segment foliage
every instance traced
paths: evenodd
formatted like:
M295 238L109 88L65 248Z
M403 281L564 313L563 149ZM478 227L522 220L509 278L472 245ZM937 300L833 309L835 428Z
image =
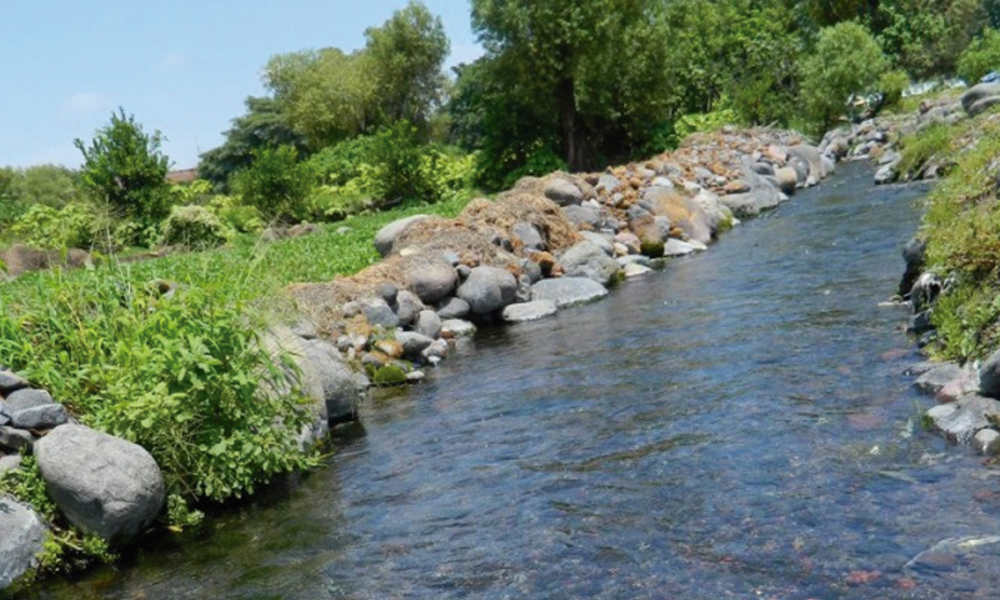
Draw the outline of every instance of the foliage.
M918 78L950 73L954 69L955 60L982 26L984 14L981 0L891 0L884 0L878 3L878 12L874 21L874 29L883 48L897 66Z
M359 136L325 148L314 155L310 159L318 178L322 183L335 186L342 186L361 175L362 166L368 160L375 137L370 136Z
M801 97L807 113L823 131L829 128L844 111L847 98L852 94L869 92L876 86L881 76L888 68L888 61L869 31L857 23L845 22L822 30L814 51L806 56L800 64L801 76Z
M163 296L159 285L139 285L108 270L98 276L66 278L57 273L37 274L33 296L44 295L46 303L0 300L0 349L6 362L65 401L86 424L138 443L148 449L162 469L169 490L186 498L220 500L248 493L275 474L308 467L312 462L298 450L296 438L309 413L296 396L276 397L260 393L262 385L282 372L260 345L253 332L265 328L237 301L201 288L181 287Z
M180 244L195 249L203 249L215 247L226 243L233 234L218 217L206 207L191 205L185 206L175 206L163 226L163 243L169 245Z
M934 123L917 132L902 138L899 143L901 150L901 159L898 166L899 173L914 173L934 157L940 157L949 156L952 152L952 143L958 129L942 123Z
M266 218L286 221L294 221L303 218L307 207L306 202L314 184L315 176L312 166L309 162L299 162L297 150L291 146L281 146L274 148L264 148L253 152L254 159L251 166L236 173L232 182L232 187L245 205L252 206L259 210Z
M169 158L159 150L164 137L157 131L150 135L143 132L142 128L131 115L127 116L122 108L118 114L112 113L110 124L97 132L88 148L80 138L74 142L85 158L81 175L83 184L94 193L96 198L105 201L124 218L133 218L143 227L158 223L169 212L170 198L165 178L169 167Z
M0 168L0 228L5 228L18 219L26 208L26 206L21 196L16 192L15 181L19 175L17 171L11 168L5 167Z
M58 165L39 165L26 168L17 172L11 183L11 193L16 194L25 205L40 204L59 209L70 203L85 201L86 197L80 186L79 173Z
M722 129L724 126L736 124L737 120L737 116L734 110L727 108L722 108L709 113L701 114L686 115L680 119L675 126L676 135L678 141L682 141L690 135L695 133L716 131Z
M379 200L397 202L407 198L432 198L436 196L430 173L434 168L433 164L425 166L425 151L419 144L415 127L403 120L391 127L384 129L373 136L371 145L365 155L367 166L362 172L362 187L370 192Z
M959 57L957 63L957 74L971 84L980 81L978 80L991 71L1000 70L1000 31L989 27L978 37L972 41Z
M432 15L422 3L411 1L404 9L397 11L382 26L366 30L365 57L369 76L377 82L379 111L388 123L404 120L424 129L429 120L431 110L442 101L443 86L442 65L451 48L440 18Z
M102 222L96 209L92 205L80 203L71 203L59 210L43 204L34 204L21 215L11 228L13 234L27 245L43 249L91 248L100 236Z
M179 184L171 184L169 187L172 197L172 205L178 205L205 204L212 198L212 184L208 181L204 179L197 179L189 183Z
M230 180L234 173L250 166L253 159L253 151L268 147L287 145L294 146L301 154L306 151L305 139L293 130L277 101L273 99L249 96L245 99L246 112L243 116L233 119L230 129L224 133L225 139L223 145L203 153L198 168L199 177L209 180L216 191L227 192Z
M252 206L243 205L234 196L216 195L210 200L208 207L229 229L238 233L258 234L266 229L266 223L258 209Z
M904 91L910 84L910 78L905 72L898 70L892 70L886 72L880 77L878 87L883 96L882 106L886 108L893 108L899 106Z

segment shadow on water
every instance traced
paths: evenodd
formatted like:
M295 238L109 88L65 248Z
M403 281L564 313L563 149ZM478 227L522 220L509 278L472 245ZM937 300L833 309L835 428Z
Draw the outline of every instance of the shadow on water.
M900 328L906 313L876 306L892 294L902 269L899 250L917 228L919 187L872 188L870 171L854 165L820 188L806 191L781 208L734 230L706 254L673 261L663 272L624 286L601 303L564 312L551 320L485 331L417 388L377 395L363 408L363 425L343 434L329 467L268 498L215 519L201 535L144 548L126 569L98 571L77 582L53 582L35 591L37 598L616 598L988 598L1000 583L1000 544L962 545L942 540L1000 533L1000 494L996 476L965 449L955 449L918 427L921 404L902 371L915 357Z

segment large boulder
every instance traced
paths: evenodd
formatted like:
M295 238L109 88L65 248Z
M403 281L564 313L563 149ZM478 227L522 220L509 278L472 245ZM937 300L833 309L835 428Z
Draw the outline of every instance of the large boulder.
M979 393L988 397L1000 399L1000 349L985 360L980 367L978 372L979 380Z
M640 205L654 215L667 217L672 225L678 227L690 238L703 243L709 243L711 239L718 220L713 223L713 218L708 213L701 202L674 189L661 186L654 186L643 191Z
M594 229L599 228L603 219L600 209L592 206L584 205L570 205L562 208L562 212L565 218L577 228L589 228Z
M8 587L31 569L37 567L38 563L37 557L43 552L45 542L49 535L48 530L37 515L28 507L4 496L0 496L0 570L0 591Z
M429 215L416 215L397 220L385 226L376 233L374 240L374 245L381 256L385 257L392 253L395 241L409 226L418 221L429 218Z
M583 193L577 185L561 177L554 177L548 181L544 188L543 193L549 199L561 206L578 205L582 203L584 199Z
M531 302L514 304L510 305L503 310L503 320L510 323L515 323L538 320L556 314L558 309L554 300L537 300Z
M995 97L1000 96L1000 82L993 82L989 83L982 83L969 88L962 96L960 101L963 109L971 116L978 113L973 112L973 107L985 98Z
M1000 402L992 398L988 398L977 394L968 394L955 402L938 405L928 410L926 414L933 424L948 437L962 443L970 443L978 432L991 426L991 420L1000 417Z
M554 301L558 309L576 305L584 304L598 300L608 295L607 289L602 285L591 279L583 277L562 277L562 278L542 280L532 286L532 297L534 301L545 300Z
M128 441L79 425L67 425L57 428L34 444L34 450L38 465L51 497L69 522L116 545L129 542L153 522L163 507L165 496L164 482L158 465L145 449Z
M451 295L458 283L458 277L454 268L444 260L437 262L430 262L408 272L409 288L426 304L434 304Z
M304 350L303 358L307 361L322 389L322 396L327 422L338 423L356 418L358 405L370 383L364 375L353 370L343 359L335 347L322 340L304 340L302 345ZM300 366L306 366L300 360Z
M480 315L487 315L502 309L516 300L517 288L517 280L509 271L500 268L487 266L481 266L472 269L469 275L458 288L457 296L468 303L473 314Z
M788 151L791 156L800 160L807 164L809 169L807 180L811 178L815 183L824 178L825 174L822 161L822 156L819 150L815 147L809 144L799 144L788 148Z
M22 377L6 368L0 367L0 396L5 395L28 386L28 382Z
M573 277L586 277L604 286L610 285L616 281L620 267L614 259L608 256L602 248L594 243L586 240L576 244L561 255L559 261L568 276Z

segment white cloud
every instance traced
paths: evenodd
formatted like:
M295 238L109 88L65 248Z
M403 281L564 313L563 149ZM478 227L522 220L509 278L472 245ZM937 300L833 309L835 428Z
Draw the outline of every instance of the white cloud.
M79 115L110 110L112 106L111 100L100 94L89 92L80 92L73 95L63 103L61 113L63 116L72 115Z

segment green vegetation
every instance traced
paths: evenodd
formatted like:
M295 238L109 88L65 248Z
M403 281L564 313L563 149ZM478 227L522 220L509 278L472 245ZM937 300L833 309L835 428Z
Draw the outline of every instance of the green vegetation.
M959 57L957 63L957 74L970 82L975 82L991 71L1000 69L1000 31L988 27L981 36L972 41Z

